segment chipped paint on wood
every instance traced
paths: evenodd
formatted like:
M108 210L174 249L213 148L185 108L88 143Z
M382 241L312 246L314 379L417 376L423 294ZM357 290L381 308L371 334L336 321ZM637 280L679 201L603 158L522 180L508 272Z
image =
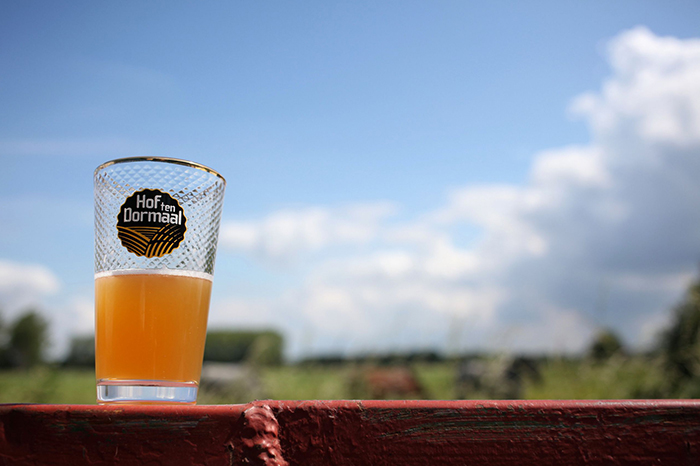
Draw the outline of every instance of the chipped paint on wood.
M188 464L228 465L232 464L305 465L461 464L498 466L513 465L695 465L700 464L700 401L639 401L264 401L243 405L176 407L150 406L0 405L0 464Z
M266 405L255 405L246 409L242 414L235 430L236 434L227 445L232 453L232 464L247 464L259 466L288 466L282 455L282 451L278 435L279 431L279 425L271 408Z

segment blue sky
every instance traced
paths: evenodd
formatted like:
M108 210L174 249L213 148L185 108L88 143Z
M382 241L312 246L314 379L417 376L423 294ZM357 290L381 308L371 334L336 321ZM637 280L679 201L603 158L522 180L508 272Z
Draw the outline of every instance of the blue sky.
M695 273L700 256L699 194L689 181L698 172L698 48L700 5L695 1L545 2L180 2L25 2L0 4L0 306L6 321L31 304L40 307L52 321L56 353L70 334L90 332L92 297L92 170L103 161L130 155L163 155L194 160L220 171L228 181L211 316L212 326L276 326L287 334L291 355L335 351L364 351L421 347L544 351L581 350L599 325L614 326L632 345L648 344Z

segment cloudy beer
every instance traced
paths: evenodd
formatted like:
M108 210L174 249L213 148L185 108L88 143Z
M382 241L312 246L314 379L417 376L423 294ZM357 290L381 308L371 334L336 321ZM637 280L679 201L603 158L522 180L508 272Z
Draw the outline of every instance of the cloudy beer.
M211 279L204 274L196 275L138 271L134 273L109 273L96 277L95 287L96 297L96 376L98 380L143 380L179 382L198 384L204 348L211 287Z

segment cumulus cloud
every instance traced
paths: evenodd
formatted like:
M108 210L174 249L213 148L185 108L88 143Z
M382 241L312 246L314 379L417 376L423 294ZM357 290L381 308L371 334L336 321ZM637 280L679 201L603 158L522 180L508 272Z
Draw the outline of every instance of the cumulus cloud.
M0 307L9 314L13 314L22 309L28 307L38 305L45 296L55 293L59 290L60 286L58 279L49 269L41 265L25 264L0 259Z
M59 324L65 326L68 333L76 335L84 335L94 332L95 311L94 302L91 296L72 296L67 307L62 312L64 318L60 320Z
M599 93L589 93L575 99L573 106L587 121L591 129L591 143L586 146L547 150L535 156L527 186L465 188L453 194L441 217L474 222L485 228L482 242L475 251L481 263L494 263L502 274L497 279L511 296L498 310L503 320L526 318L548 329L553 318L542 309L558 309L588 317L591 326L614 325L632 344L642 340L636 320L643 320L674 303L694 273L700 256L700 130L700 41L657 37L642 27L617 36L609 45L613 73ZM596 295L605 287L610 295L605 318L596 315ZM570 343L573 350L581 344Z
M609 42L608 53L612 73L599 90L573 98L571 110L589 124L591 137L589 144L551 149L534 154L528 182L523 185L489 185L461 187L448 193L445 204L411 221L397 221L387 204L365 206L361 214L350 209L323 207L277 212L255 222L230 222L222 229L223 248L274 259L315 255L304 285L268 302L267 309L287 308L287 318L303 321L323 333L326 347L354 348L399 344L402 335L427 335L427 343L443 347L453 319L466 319L471 329L461 346L503 347L534 351L575 351L583 349L599 325L614 326L630 344L647 344L653 331L665 321L662 317L696 273L700 254L700 113L700 40L659 37L642 27L622 33ZM459 246L459 225L479 229L480 236L468 246ZM347 254L338 254L338 246L363 246Z
M585 116L593 129L596 139L610 143L629 137L646 144L667 144L678 147L696 145L700 140L700 92L697 84L700 80L700 39L681 40L673 37L658 37L644 27L639 27L622 34L612 41L608 48L609 60L614 73L599 93L587 93L575 99L572 105L572 111Z
M333 209L321 207L315 207L293 210L285 210L273 213L261 220L249 221L229 221L222 225L220 235L220 246L226 249L251 253L265 259L280 262L289 261L300 254L317 251L332 246L359 244L368 243L377 235L381 221L395 212L395 205L385 202L369 204L357 204Z

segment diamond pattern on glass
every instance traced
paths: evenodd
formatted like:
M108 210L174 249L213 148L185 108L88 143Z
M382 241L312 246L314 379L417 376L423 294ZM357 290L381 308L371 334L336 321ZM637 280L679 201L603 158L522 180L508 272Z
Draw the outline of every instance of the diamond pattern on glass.
M136 269L174 269L213 274L225 183L223 179L215 174L196 167L159 161L137 160L103 166L96 171L94 180L95 196L95 272ZM168 193L180 203L187 217L187 230L180 247L161 257L141 257L129 252L121 243L117 235L117 216L121 206L130 195L144 189L157 189Z

